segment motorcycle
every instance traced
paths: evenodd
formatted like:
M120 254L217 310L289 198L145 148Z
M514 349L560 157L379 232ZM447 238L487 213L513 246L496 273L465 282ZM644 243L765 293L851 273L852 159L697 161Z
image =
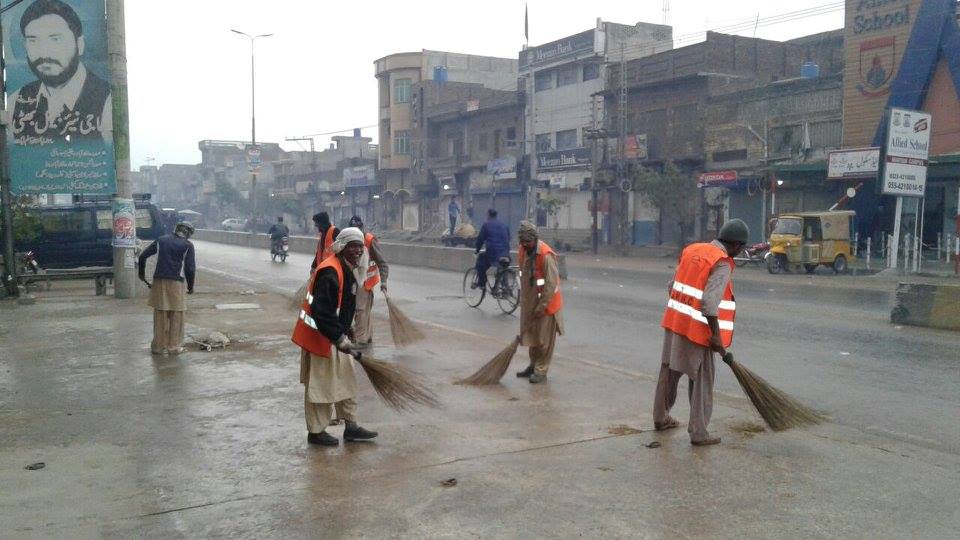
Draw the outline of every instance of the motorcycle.
M284 236L272 241L271 250L271 257L274 262L279 258L281 262L285 262L289 251L289 245L288 236Z
M742 267L749 263L754 264L759 264L764 263L769 255L770 244L766 242L761 242L744 247L740 254L736 257L733 258L738 267Z

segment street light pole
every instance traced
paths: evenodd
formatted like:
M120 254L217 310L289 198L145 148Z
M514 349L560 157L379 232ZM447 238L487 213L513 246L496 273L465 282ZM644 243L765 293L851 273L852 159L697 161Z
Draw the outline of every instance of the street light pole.
M256 149L256 131L255 108L255 39L263 37L269 37L273 35L272 33L256 35L252 35L235 29L231 29L232 32L242 35L248 38L250 42L251 85L251 146ZM256 215L257 207L256 190L257 176L256 167L251 165L251 188L250 192L251 208L251 235L256 235Z

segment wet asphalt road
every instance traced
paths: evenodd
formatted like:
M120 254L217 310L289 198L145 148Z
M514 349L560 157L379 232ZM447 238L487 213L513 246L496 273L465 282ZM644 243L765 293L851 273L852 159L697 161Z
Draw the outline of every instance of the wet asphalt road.
M888 292L819 287L798 277L797 284L774 284L751 279L749 270L734 278L738 305L737 331L733 351L739 360L778 387L831 415L836 422L870 433L960 455L960 333L890 325L888 321L893 288ZM588 271L570 267L570 279L564 283L566 333L557 344L557 355L584 359L655 377L663 333L659 323L666 295L666 277L618 270ZM486 299L479 309L468 308L460 297L462 274L420 268L391 266L391 294L412 318L492 337L491 355L517 331L518 318L501 313L492 299ZM270 262L269 251L196 241L199 267L238 279L242 287L293 293L307 277L311 257L293 253L285 264ZM738 395L737 383L727 369L718 366L718 391ZM637 407L649 408L652 396L637 395ZM383 300L377 299L377 309L383 309Z

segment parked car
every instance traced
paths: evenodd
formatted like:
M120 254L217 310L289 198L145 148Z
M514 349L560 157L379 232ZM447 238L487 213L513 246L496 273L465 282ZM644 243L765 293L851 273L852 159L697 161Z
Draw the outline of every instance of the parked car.
M221 226L222 229L228 231L245 231L245 220L238 218L229 218L222 221Z
M29 208L26 213L37 217L40 223L40 236L30 241L17 242L16 251L32 251L36 261L41 268L72 268L96 266L111 266L113 262L112 240L113 236L113 219L111 201L107 198L100 198L75 204ZM164 234L160 209L149 201L149 196L135 196L136 235L141 245L152 241Z

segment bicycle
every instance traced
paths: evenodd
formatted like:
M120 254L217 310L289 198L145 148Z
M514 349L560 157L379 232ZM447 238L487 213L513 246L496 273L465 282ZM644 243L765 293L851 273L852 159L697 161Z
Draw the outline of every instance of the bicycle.
M501 257L496 266L495 274L492 280L488 278L486 287L473 286L476 282L477 274L475 266L467 269L464 275L463 284L463 296L468 306L476 308L480 305L488 293L495 298L500 309L505 314L512 314L517 308L519 304L519 267L511 264L510 257Z

